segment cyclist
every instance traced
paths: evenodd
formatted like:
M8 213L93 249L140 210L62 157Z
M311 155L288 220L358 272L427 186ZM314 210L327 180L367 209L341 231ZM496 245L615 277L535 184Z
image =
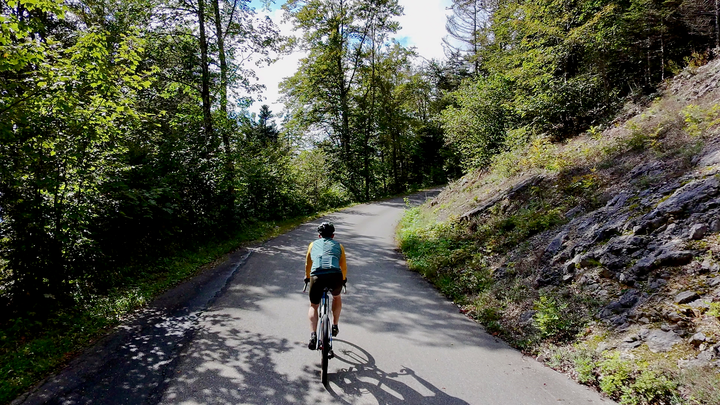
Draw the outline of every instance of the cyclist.
M310 306L308 314L311 330L311 337L307 347L315 351L317 339L316 331L318 322L318 308L324 287L329 286L333 295L332 304L333 323L332 328L332 336L336 336L339 332L338 325L342 304L340 293L347 280L346 258L344 248L341 244L334 240L334 225L330 222L323 222L318 227L318 239L310 243L306 254L305 277L305 282L309 284L309 290Z

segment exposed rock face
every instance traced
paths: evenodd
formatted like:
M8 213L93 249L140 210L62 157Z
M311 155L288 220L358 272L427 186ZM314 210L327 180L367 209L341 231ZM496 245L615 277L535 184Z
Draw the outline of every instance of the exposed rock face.
M681 342L682 338L672 331L654 330L649 333L646 338L645 342L650 350L655 353L666 352L672 349L673 346Z
M685 304L696 300L700 298L698 294L696 292L690 291L686 291L679 294L675 297L675 302L678 304Z
M713 300L720 301L720 260L717 253L711 254L700 248L704 242L720 233L720 145L716 150L698 158L699 167L689 175L677 178L668 177L667 181L652 186L632 188L632 180L629 186L616 192L602 208L587 211L574 207L565 216L569 222L547 234L536 272L534 288L578 284L598 298L608 298L607 303L597 314L598 318L619 331L626 330L633 324L647 325L651 328L659 321L668 321L661 330L650 330L640 338L625 342L620 346L630 350L645 342L652 351L665 352L684 338L707 357L716 358L715 352L705 350L708 337L696 329ZM627 176L631 179L638 179L648 176L663 178L672 168L661 162L652 162L634 168ZM668 280L674 274L705 275L701 287L668 285ZM642 306L658 293L665 294L664 302L652 301L662 306L655 311ZM609 293L602 283L614 283L623 293ZM523 184L537 184L529 181Z
M695 334L690 338L689 343L696 347L699 346L707 340L706 336L701 332L699 332Z
M697 224L692 226L690 230L690 239L695 240L699 240L703 238L707 233L709 228L704 224Z
M543 255L543 261L548 267L540 271L536 283L538 287L562 283L563 274L573 273L576 268L603 267L605 275L631 286L638 281L644 281L654 272L662 268L683 266L692 262L697 252L684 247L688 241L702 239L720 226L720 181L715 174L698 178L682 178L651 189L618 192L604 207L582 215L573 214L573 219L558 231L548 244ZM656 162L645 167L636 168L631 175L662 171L662 166ZM720 264L709 262L702 266L707 271L720 270ZM644 207L650 207L649 211L642 215L636 215ZM720 164L716 170L720 171Z

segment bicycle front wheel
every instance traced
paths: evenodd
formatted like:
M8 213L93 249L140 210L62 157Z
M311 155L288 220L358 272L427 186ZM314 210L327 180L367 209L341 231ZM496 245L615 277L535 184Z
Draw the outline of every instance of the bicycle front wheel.
M323 385L327 385L328 381L328 366L329 358L331 347L330 338L331 334L329 318L326 314L322 321L321 335L322 347L321 354L322 352L321 371L321 378Z

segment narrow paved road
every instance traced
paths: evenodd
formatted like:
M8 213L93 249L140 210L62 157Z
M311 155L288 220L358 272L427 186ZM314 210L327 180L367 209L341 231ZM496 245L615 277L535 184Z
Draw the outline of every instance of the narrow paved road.
M349 292L344 296L339 338L333 342L336 358L330 361L330 382L327 390L319 381L319 353L308 350L307 296L301 292L306 245L316 237L317 220L251 250L236 252L224 263L157 299L150 308L74 360L67 368L14 401L12 405L97 404L107 405L204 404L446 404L521 405L613 403L488 336L481 327L468 319L417 274L407 270L401 255L395 251L394 230L405 206L402 198L354 207L328 217L337 225L336 238L345 245L348 257ZM421 193L412 198L416 204L424 201L427 196Z
M306 224L253 250L246 262L240 267L225 291L199 319L199 328L162 386L161 404L298 404L326 403L353 404L590 404L611 403L590 390L524 356L485 333L482 328L459 313L457 309L417 274L407 271L402 256L395 250L394 229L406 204L400 199L353 207L328 217L336 226L336 239L345 245L348 258L349 292L345 295L339 334L334 347L337 357L330 361L329 388L319 382L319 353L308 350L307 296L302 293L303 263L307 244L316 237L315 228L320 221Z

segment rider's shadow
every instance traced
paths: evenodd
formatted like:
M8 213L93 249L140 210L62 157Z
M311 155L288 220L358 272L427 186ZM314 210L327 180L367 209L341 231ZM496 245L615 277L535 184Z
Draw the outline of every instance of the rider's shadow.
M343 347L335 351L335 359L349 366L329 375L328 392L343 403L354 403L357 398L371 396L380 404L433 404L468 405L466 401L451 396L419 376L411 369L404 367L396 372L387 372L378 368L373 357L365 350L356 345L346 341L335 339L335 342L342 343Z

